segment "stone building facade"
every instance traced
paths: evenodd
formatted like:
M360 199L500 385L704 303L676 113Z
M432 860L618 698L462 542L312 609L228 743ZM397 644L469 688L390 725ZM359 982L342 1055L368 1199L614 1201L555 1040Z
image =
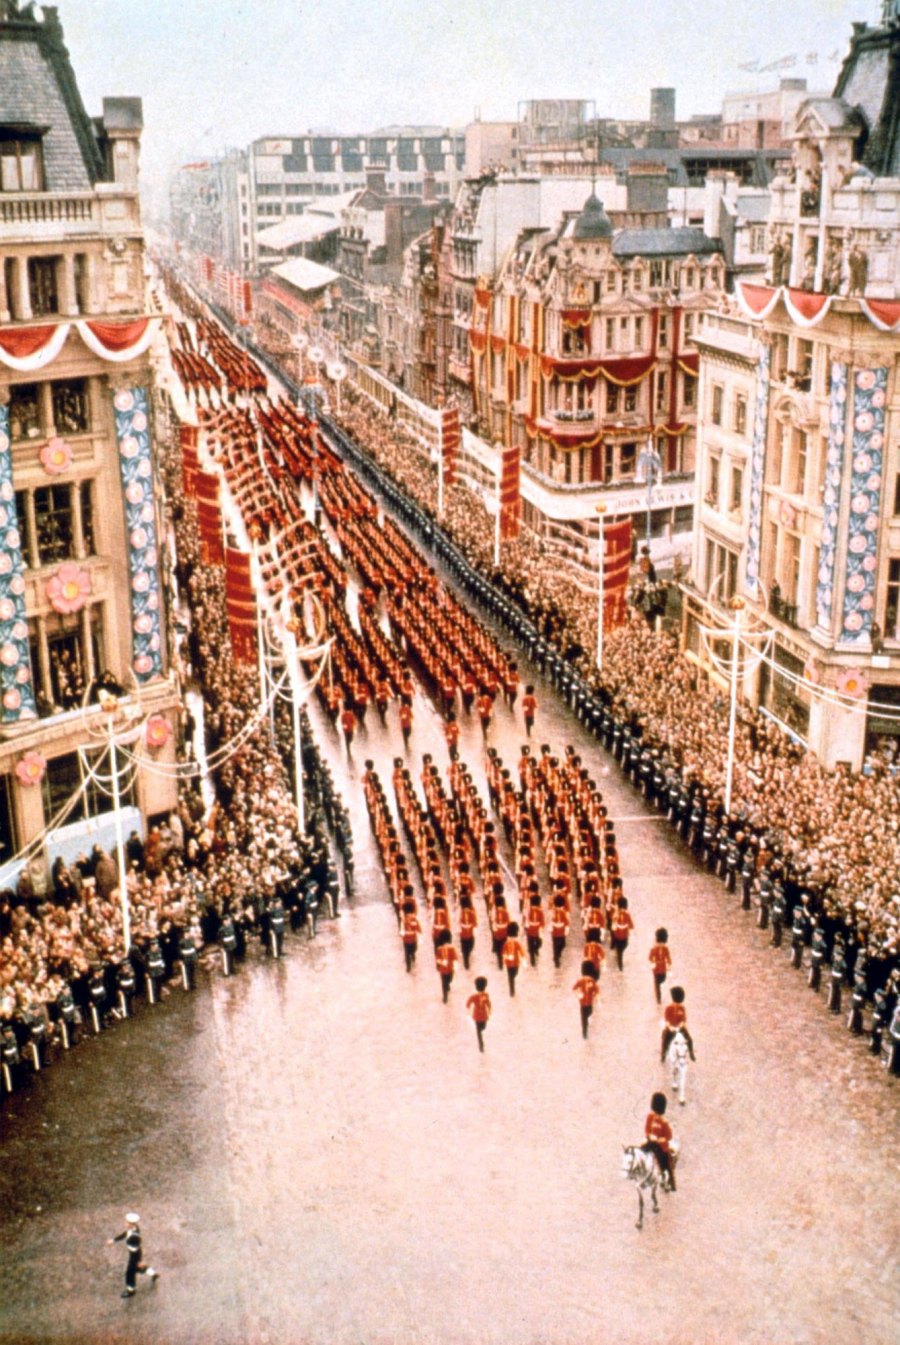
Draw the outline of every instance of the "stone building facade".
M793 136L793 168L772 184L768 231L769 262L764 284L738 285L740 308L708 318L699 334L701 433L697 479L697 524L687 605L687 647L705 662L699 627L710 620L708 603L743 602L765 656L744 678L743 692L829 763L845 761L857 769L872 752L900 756L900 382L900 163L896 117L896 73L900 65L900 26L888 6L880 29L857 25L835 97L811 97L798 110Z
M160 760L173 757L178 699L169 664L153 442L153 380L149 351L160 321L147 313L138 177L142 117L139 99L106 99L102 118L92 121L84 111L54 8L37 21L32 9L7 2L0 9L0 566L0 865L58 821L36 852L36 874L55 853L73 854L94 838L109 844L112 829L109 766L97 767L111 719L97 704L101 688L121 698L114 734L127 719L131 753L140 756L143 727L152 716ZM174 805L174 782L158 773L134 768L121 781L130 826Z

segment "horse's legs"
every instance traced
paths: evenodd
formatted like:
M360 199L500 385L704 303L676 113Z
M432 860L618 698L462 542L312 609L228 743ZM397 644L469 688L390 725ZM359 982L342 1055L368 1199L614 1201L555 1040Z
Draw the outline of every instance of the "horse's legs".
M659 1207L657 1197L657 1189L655 1184L651 1187L652 1203L652 1209L655 1214L659 1213Z
M636 1227L640 1231L643 1225L644 1207L644 1201L642 1191L640 1185L638 1185L637 1190L639 1201L639 1217Z

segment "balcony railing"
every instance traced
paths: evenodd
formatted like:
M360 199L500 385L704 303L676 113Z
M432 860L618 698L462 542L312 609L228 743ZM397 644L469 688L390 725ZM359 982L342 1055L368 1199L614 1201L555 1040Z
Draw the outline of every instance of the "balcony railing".
M797 604L785 601L778 592L771 592L769 599L769 610L772 616L794 629L798 629L798 609Z

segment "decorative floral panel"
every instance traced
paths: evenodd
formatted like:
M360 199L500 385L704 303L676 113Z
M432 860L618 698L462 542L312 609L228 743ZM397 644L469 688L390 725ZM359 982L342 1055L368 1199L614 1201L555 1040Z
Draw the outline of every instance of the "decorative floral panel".
M159 559L154 514L152 464L146 392L142 387L119 390L114 396L116 433L127 529L132 623L132 667L138 682L144 682L163 672L160 609Z
M816 606L817 622L820 627L830 630L833 603L836 553L844 453L848 371L846 363L832 362L829 414L829 434L823 491L824 512L816 592Z
M36 716L35 702L30 660L25 601L24 565L14 492L8 406L0 403L0 721L8 723Z
M750 499L745 577L746 590L752 594L756 594L759 578L761 528L770 381L770 346L764 342L760 348L757 369L756 392L750 466Z
M878 540L882 491L887 367L857 369L854 375L853 429L846 567L841 643L862 643L868 650L875 603L875 580L878 562Z

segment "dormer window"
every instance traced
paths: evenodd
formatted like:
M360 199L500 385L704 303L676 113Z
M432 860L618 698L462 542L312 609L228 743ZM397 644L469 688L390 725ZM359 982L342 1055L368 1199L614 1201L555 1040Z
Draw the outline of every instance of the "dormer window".
M3 193L20 192L37 192L45 190L44 184L42 142L43 130L36 128L0 127L0 189Z

